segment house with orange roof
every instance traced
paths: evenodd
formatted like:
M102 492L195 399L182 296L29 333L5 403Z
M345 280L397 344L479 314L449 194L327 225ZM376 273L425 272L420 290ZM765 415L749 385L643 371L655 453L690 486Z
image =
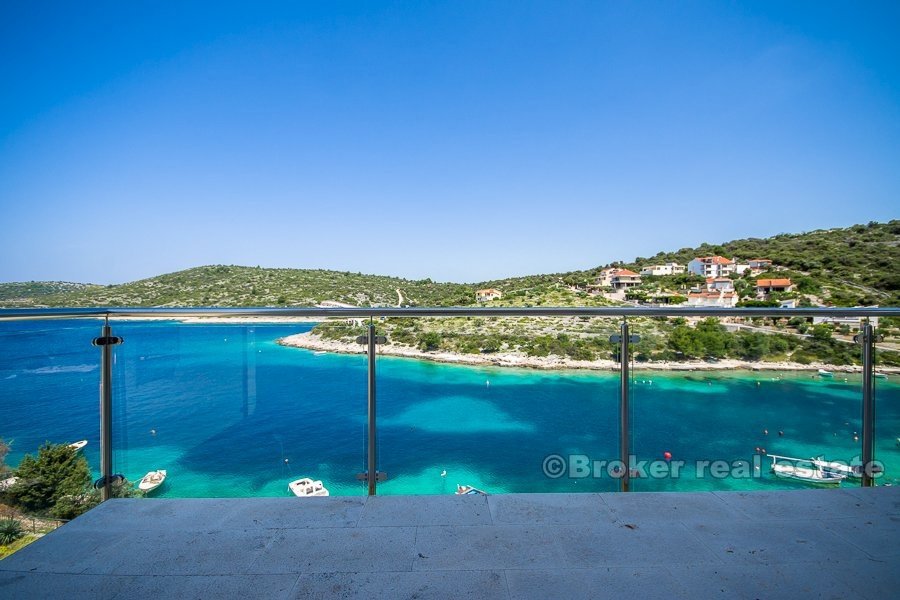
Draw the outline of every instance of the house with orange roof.
M735 261L721 256L710 256L708 257L698 257L690 261L687 266L687 270L692 273L709 278L724 277L735 273Z
M609 268L601 271L596 283L602 287L611 287L616 290L624 290L641 284L641 277L639 274L627 269L621 268Z
M774 292L789 292L793 291L793 285L790 279L784 278L780 278L778 279L758 279L756 285L756 292L758 297L765 298L770 294Z
M475 292L476 301L481 303L486 302L493 300L502 298L502 291L492 288L487 289L482 289Z

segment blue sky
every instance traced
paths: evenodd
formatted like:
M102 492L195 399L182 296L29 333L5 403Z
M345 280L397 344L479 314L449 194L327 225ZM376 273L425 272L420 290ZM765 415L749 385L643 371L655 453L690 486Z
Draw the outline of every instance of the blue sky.
M692 245L897 218L900 204L900 4L889 2L457 2L125 3L2 3L0 17L0 281L51 280L117 283L205 264L232 264L333 269L457 281L579 269Z

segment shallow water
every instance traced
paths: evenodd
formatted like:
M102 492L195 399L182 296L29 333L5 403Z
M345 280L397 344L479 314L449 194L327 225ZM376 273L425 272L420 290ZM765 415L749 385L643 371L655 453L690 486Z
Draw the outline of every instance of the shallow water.
M169 479L156 494L166 497L233 496L285 496L288 481L307 475L324 481L332 494L364 494L366 488L354 477L365 469L366 365L364 356L326 355L276 345L277 338L310 329L311 325L207 325L130 321L112 324L125 343L117 348L114 367L115 469L135 481L149 470L168 469ZM378 357L378 470L388 473L379 494L452 493L459 482L495 492L615 491L618 482L603 468L582 476L547 477L542 468L548 456L557 455L580 476L579 461L612 460L618 455L618 377L610 373L555 372L448 365L391 357ZM860 377L823 380L809 373L734 372L716 373L638 373L632 381L632 438L636 460L655 460L663 466L684 462L678 477L642 477L633 483L637 490L763 489L805 487L770 476L768 458L753 463L757 446L775 454L802 457L824 454L829 460L850 460L859 455ZM65 443L88 438L85 454L95 471L99 466L99 350L89 344L101 327L98 321L0 323L0 436L13 443L8 462L13 465L46 440ZM887 465L881 484L900 481L900 388L893 378L877 381L877 458ZM746 461L723 478L714 478L697 461ZM749 468L753 477L735 477Z

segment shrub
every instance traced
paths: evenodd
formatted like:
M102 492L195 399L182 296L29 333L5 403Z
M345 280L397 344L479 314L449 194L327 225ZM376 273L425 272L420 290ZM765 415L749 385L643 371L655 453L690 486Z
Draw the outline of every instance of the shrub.
M24 535L21 525L16 519L4 519L0 521L0 545L9 545L11 544Z

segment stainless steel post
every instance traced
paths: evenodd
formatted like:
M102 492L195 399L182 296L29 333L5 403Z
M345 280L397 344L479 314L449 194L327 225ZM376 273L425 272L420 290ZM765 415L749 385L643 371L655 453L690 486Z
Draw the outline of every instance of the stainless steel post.
M100 345L101 349L100 417L100 442L102 486L101 491L101 500L105 501L112 497L113 454L112 448L112 348L114 339L111 333L111 327L106 323L102 328L101 337L94 341L95 345Z
M375 325L370 322L368 329L368 422L367 468L368 495L376 495L377 480L376 439L376 377L375 372L376 342Z
M874 347L875 339L873 327L870 323L866 323L863 327L860 335L862 348L863 374L862 428L862 475L861 482L863 487L870 487L874 485L874 481L871 470L874 459L875 398L873 385L874 379Z
M630 451L629 410L629 352L630 336L628 322L624 320L621 326L620 353L620 457L624 465L624 473L620 480L620 491L625 492L630 491L630 463L629 459Z

